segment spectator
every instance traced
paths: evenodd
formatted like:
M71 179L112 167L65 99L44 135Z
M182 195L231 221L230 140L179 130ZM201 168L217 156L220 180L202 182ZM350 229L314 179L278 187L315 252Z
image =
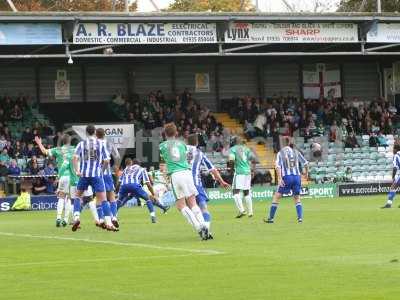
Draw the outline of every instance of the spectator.
M17 121L22 120L22 112L18 105L16 104L12 110L10 115L10 119L14 121Z
M333 120L331 127L330 125L329 137L329 141L332 142L336 142L338 135L339 128L338 128L336 120Z
M3 186L3 191L5 188L5 187L7 180L8 173L8 169L4 162L2 161L0 161L0 182Z
M317 161L319 161L321 159L322 155L322 148L320 144L314 141L313 141L310 146L312 154L312 157Z
M22 141L26 143L27 144L32 143L34 138L34 136L32 132L30 127L26 127L25 130L22 135L21 140Z
M56 184L55 177L45 177L44 179L46 186L46 192L49 193L54 193L55 191L55 186ZM54 164L51 162L49 162L42 172L43 174L44 175L49 176L56 175L56 170L55 172Z
M36 156L32 156L31 160L28 163L27 170L30 175L38 175L40 171L40 169L37 160Z
M255 133L257 132L255 128L251 123L246 120L245 119L244 128L244 132L246 136L250 139L254 138L257 134Z
M8 142L7 141L4 135L1 135L0 138L0 151L4 149L7 145Z
M345 182L353 182L352 173L352 169L351 167L347 167L345 173L345 179L344 177Z
M383 136L382 132L379 132L379 134L377 138L378 140L378 146L382 147L386 147L388 146L388 142L384 135Z
M372 133L369 139L369 146L372 147L377 147L379 143L378 137L377 136L375 132L372 132Z
M10 162L10 164L8 168L8 175L17 176L18 176L22 173L21 172L20 166L19 168L15 159L12 159Z
M25 149L23 149L23 155L28 158L31 158L37 155L37 152L32 143L29 143Z
M265 127L267 122L267 119L264 113L262 112L260 112L257 116L255 121L254 124L254 128L256 132L256 136L264 136Z
M10 157L9 157L7 149L3 149L0 155L0 160L4 165L8 165L9 161L10 161Z
M356 138L353 132L352 131L346 139L345 142L345 147L348 148L358 148L360 147Z
M45 122L43 125L41 132L42 137L46 137L54 135L53 134L53 129L50 127L48 122Z
M32 192L35 196L36 195L42 194L46 192L47 187L43 178L41 177L37 177L39 178L34 178L33 182L32 183Z

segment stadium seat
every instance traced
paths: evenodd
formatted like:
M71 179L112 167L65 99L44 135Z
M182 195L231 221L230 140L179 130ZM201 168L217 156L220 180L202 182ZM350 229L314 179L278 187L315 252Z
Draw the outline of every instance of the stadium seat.
M383 153L387 152L386 151L386 148L384 147L378 147L378 152Z
M384 180L387 181L391 181L392 180L392 176L388 174L384 176Z

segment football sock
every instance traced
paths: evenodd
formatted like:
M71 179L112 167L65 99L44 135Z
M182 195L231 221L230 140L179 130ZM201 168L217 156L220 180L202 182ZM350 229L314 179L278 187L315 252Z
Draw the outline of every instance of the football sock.
M251 196L250 194L244 197L246 204L248 212L249 215L253 215L253 205Z
M278 207L278 203L272 203L270 209L269 215L269 219L273 220Z
M126 204L129 198L130 197L126 197L124 198L118 198L117 203L117 211Z
M94 222L99 222L99 217L98 215L95 201L90 201L88 205L94 220L96 221Z
M73 212L74 210L73 217L74 221L75 221L79 220L81 209L81 200L79 198L75 198L74 201L74 205L73 205L74 207Z
M392 204L395 197L396 193L395 191L391 191L388 193L388 197L387 204L391 204L390 205Z
M154 215L154 209L153 202L151 200L147 200L146 203L146 205L151 215L153 213Z
M108 201L107 200L103 200L105 201L102 201L101 206L104 214L104 218L106 225L110 226L112 225L111 218L111 214L110 205Z
M243 213L244 211L244 209L241 196L239 192L238 194L234 194L233 197L238 210L239 210L240 213Z
M162 210L166 210L166 206L162 205L159 201L155 201L154 204L156 206L162 209Z
M191 209L187 208L189 207L184 207L181 211L182 214L193 227L197 232L199 232L201 228L201 226Z
M102 206L101 204L97 204L96 207L97 213L99 220L104 220L104 215L103 211Z
M58 198L57 207L57 219L60 220L61 220L62 216L62 213L64 209L64 204L65 200L62 198Z
M64 217L64 221L68 223L70 214L71 214L72 208L71 202L69 198L67 196L65 199L65 206Z
M111 216L114 218L118 217L117 216L117 202L115 201L111 202L110 201Z
M303 203L300 202L296 203L296 207L297 217L298 219L302 219L303 217L303 213L302 204Z
M205 221L203 215L199 206L196 205L192 207L191 210L202 227L203 226L205 225Z
M204 222L206 227L208 228L206 229L210 229L211 220L211 216L209 212L208 211L206 212L201 213L203 214L203 217L205 222Z

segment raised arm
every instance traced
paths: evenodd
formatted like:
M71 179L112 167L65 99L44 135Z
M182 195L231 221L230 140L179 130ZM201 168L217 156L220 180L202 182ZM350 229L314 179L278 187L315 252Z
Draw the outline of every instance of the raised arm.
M44 147L42 143L42 139L38 136L35 136L35 139L34 139L40 150L43 154L47 156L49 155L49 151Z

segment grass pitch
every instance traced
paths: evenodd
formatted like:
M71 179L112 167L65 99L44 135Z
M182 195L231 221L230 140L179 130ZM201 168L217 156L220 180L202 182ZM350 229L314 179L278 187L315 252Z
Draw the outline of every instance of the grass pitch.
M379 208L385 201L383 195L378 197L340 198L303 201L305 214L304 223L297 225L294 206L291 200L284 200L278 210L275 225L261 222L266 213L267 203L255 203L255 218L234 219L235 213L233 203L210 206L213 217L213 230L215 237L214 241L201 242L178 212L174 209L167 215L159 215L159 223L151 224L146 210L139 208L120 210L121 231L117 233L102 232L93 225L88 210L83 213L81 230L73 234L69 228L56 228L54 224L55 212L0 213L0 299L80 300L93 299L160 299L177 300L252 299L400 299L400 209L396 208L385 210Z

